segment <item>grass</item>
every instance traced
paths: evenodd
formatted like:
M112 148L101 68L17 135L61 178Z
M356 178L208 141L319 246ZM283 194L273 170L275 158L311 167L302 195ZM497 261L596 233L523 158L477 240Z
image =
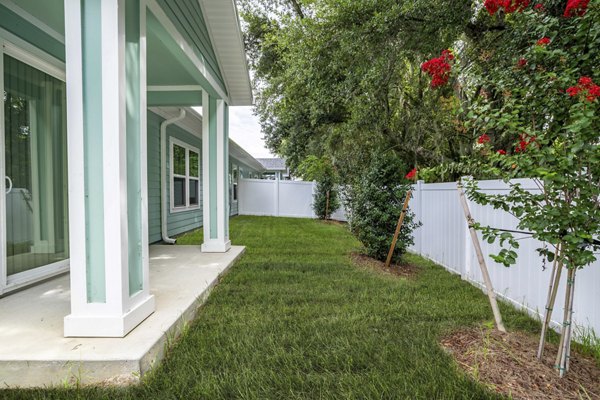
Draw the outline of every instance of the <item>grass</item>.
M247 246L247 253L222 280L185 333L171 349L166 359L135 388L61 388L42 390L14 390L0 392L0 398L69 399L75 398L122 399L312 399L369 398L444 399L498 399L497 395L466 377L438 344L440 336L457 328L484 323L492 318L486 296L479 290L432 263L415 256L407 256L407 261L417 265L421 271L416 279L398 278L354 265L347 254L360 246L343 226L310 220L260 217L237 217L231 220L231 234L234 244ZM537 330L540 324L502 303L501 307L508 329ZM200 243L199 232L181 237L179 243Z

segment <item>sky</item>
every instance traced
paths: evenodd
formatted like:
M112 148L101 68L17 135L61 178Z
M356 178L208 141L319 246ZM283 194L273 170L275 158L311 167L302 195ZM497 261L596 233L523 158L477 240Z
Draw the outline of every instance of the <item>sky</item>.
M253 115L252 107L239 107L230 107L230 122L229 137L254 157L257 158L268 158L275 157L265 146L259 122L257 117Z
M252 111L253 107L249 106L236 106L230 108L230 121L229 137L255 158L272 158L277 157L266 148L259 122L258 117L254 116ZM202 115L202 107L193 107L195 111Z

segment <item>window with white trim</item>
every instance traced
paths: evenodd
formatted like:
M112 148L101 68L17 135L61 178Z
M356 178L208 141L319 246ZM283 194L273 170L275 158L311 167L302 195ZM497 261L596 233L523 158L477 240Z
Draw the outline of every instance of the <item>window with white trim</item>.
M176 212L199 208L200 194L200 161L198 149L171 137L171 166L170 170L171 180L171 211Z
M238 202L238 184L239 168L237 165L233 164L233 171L232 198L234 202Z

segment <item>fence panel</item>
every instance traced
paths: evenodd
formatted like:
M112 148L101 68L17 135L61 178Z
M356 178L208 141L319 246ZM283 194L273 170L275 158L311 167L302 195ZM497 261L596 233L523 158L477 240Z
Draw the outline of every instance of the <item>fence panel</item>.
M315 186L313 182L246 179L240 179L239 190L239 215L257 215L308 218L317 218L312 208L313 202L313 194Z
M446 183L424 184L420 181L414 188L414 196L410 207L424 226L414 231L415 244L410 248L414 252L420 254L442 265L478 286L483 288L483 281L474 249L460 203L455 183ZM498 243L489 244L482 240L480 232L478 234L495 290L500 296L517 306L526 310L533 316L541 316L545 309L545 304L552 264L543 260L535 250L545 245L527 235L515 235L520 239L519 244L517 264L507 268L493 261L488 255L500 252L500 247ZM578 272L574 319L578 326L592 328L600 334L600 308L596 306L600 301L600 292L597 287L600 282L600 260ZM510 214L503 211L469 202L473 218L481 224L503 229L515 230L519 220ZM479 181L479 189L488 194L506 192L509 186L501 181ZM562 316L563 298L558 296L553 315L553 325L558 326ZM532 180L519 180L523 188L533 191L540 190ZM563 274L560 289L562 294L567 276Z
M241 215L257 215L268 216L277 214L277 198L275 194L275 181L252 179L240 179L238 191L238 213Z
M279 216L307 218L317 218L313 210L313 194L315 186L313 182L291 181L279 181L279 194L278 198L279 204Z

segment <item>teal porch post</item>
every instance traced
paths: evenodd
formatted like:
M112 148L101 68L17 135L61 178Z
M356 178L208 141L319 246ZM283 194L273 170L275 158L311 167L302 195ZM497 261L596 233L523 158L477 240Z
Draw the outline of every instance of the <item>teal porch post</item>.
M229 163L228 152L228 104L223 100L217 99L205 92L203 92L203 126L202 139L203 155L202 159L203 165L203 218L204 240L202 247L202 252L227 252L231 246L229 238L229 196L228 167Z
M154 311L154 297L149 294L146 147L146 113L145 2L141 0L65 0L65 22L69 167L69 202L71 270L71 314L64 318L64 336L123 337Z

